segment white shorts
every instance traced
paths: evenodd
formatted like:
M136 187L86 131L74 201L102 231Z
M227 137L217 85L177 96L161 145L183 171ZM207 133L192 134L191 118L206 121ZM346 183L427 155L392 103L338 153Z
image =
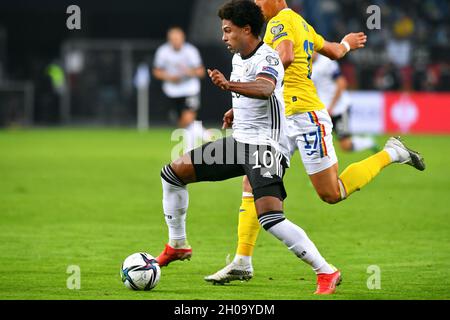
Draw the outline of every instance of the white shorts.
M294 154L296 149L298 149L307 174L311 175L327 169L337 163L337 158L333 144L332 130L333 126L331 118L326 109L323 109L318 111L314 111L291 115L286 118L287 122L289 142L290 156Z

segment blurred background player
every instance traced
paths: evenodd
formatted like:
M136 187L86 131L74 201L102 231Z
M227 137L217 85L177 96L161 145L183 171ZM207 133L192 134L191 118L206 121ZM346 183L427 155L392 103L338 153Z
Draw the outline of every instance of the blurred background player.
M332 60L327 57L314 52L312 57L313 61L313 72L311 77L317 90L317 94L330 114L333 125L333 129L339 142L341 149L346 152L367 150L368 149L372 150L374 153L379 151L379 148L375 141L372 137L355 136L350 133L349 122L349 117L351 101L348 92L346 91L347 85L347 81L344 75L342 74L338 63Z
M200 106L200 94L201 86L200 79L205 76L205 71L200 54L197 48L185 40L185 33L181 28L176 26L170 28L167 33L167 42L158 48L155 55L153 74L157 79L163 81L162 89L165 95L170 99L172 107L176 111L178 118L178 127L185 129L184 142L185 151L193 149L202 139L209 140L208 132L203 127L200 121L196 121L197 113Z

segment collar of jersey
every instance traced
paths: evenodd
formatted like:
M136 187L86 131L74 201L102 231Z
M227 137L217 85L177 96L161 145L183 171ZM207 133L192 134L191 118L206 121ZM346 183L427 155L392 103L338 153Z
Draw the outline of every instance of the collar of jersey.
M253 51L249 54L245 56L241 55L241 58L244 60L246 60L252 57L257 51L264 43L262 40Z

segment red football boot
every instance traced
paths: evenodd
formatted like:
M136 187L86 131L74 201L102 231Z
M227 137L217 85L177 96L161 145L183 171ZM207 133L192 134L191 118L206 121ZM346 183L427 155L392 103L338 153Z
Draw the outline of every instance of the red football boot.
M317 274L317 290L313 293L316 294L322 294L324 295L331 294L335 293L336 289L336 285L337 287L341 282L342 278L339 270L338 270L333 273L329 274L321 273L323 274Z
M160 267L167 266L171 261L190 259L192 255L192 248L188 248L178 249L171 247L168 243L167 245L166 243L165 248L163 251L156 259Z

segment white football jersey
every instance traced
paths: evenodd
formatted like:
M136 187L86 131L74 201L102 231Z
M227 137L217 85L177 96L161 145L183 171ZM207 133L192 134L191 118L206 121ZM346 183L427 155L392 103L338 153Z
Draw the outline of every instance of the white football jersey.
M324 56L319 54L313 64L312 79L315 85L319 97L326 107L328 108L336 92L336 78L340 76L341 72L338 63ZM350 104L350 99L348 93L344 91L335 106L331 115L332 116L336 116L345 112L348 108Z
M154 68L163 69L172 76L181 76L185 73L186 69L199 67L202 66L202 62L200 54L196 47L188 43L185 43L180 50L176 51L168 42L158 48L155 54L154 63ZM200 94L200 80L195 77L184 77L179 83L163 82L162 89L167 96L171 98L176 98L194 96Z
M283 86L284 68L279 57L278 53L262 42L251 55L242 58L240 54L235 54L232 61L232 70L230 81L237 82L251 82L260 77L268 80L274 82L276 88L270 98L266 100L247 97L233 92L232 95L232 104L234 112L233 131L233 136L236 141L243 143L257 145L269 145L282 154L289 160L289 153L286 133L285 110L283 95Z

